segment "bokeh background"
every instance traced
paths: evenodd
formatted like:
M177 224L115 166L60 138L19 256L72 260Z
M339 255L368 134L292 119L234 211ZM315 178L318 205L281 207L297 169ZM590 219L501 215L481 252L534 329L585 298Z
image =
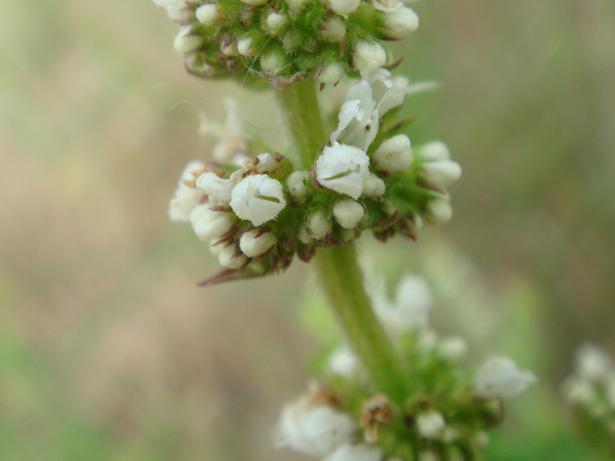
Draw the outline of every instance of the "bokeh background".
M308 267L297 262L283 277L200 290L194 283L214 269L213 260L187 227L170 225L166 219L166 205L184 163L207 154L213 141L197 136L198 112L206 111L214 118L224 118L223 95L239 98L247 127L264 136L280 137L284 127L271 93L252 94L232 83L202 82L185 75L171 45L175 27L150 1L2 0L0 8L0 460L19 461L119 460L124 461L294 460L302 458L271 448L271 428L280 405L303 390L318 342L303 325L305 305L318 301ZM399 241L384 247L365 239L363 253L380 255L371 263L393 277L408 269L425 274L437 293L436 321L445 330L466 333L478 353L507 352L539 374L542 384L514 406L511 423L495 441L489 460L594 459L590 448L572 437L557 395L560 380L571 368L571 354L580 341L591 340L614 353L615 287L615 3L611 0L426 0L415 4L422 21L420 32L396 48L407 56L401 69L416 80L438 79L443 89L413 98L406 110L419 118L409 132L415 142L445 138L464 167L464 176L453 192L456 217L450 225L426 233L417 245Z

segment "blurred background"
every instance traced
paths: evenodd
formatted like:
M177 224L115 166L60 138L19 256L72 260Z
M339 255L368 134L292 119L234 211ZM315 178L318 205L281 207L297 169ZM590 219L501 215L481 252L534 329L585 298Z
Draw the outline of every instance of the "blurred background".
M254 131L278 136L284 127L271 93L252 94L230 82L203 82L186 75L171 45L175 27L151 1L2 0L0 12L0 460L242 461L304 459L271 447L271 429L280 405L303 390L317 344L302 324L304 305L316 296L308 267L298 262L283 277L201 290L194 283L215 269L212 259L187 226L173 226L166 220L166 207L181 168L191 159L205 157L213 142L197 135L199 111L223 119L223 96L232 95L241 101L246 124ZM414 80L437 79L443 89L413 98L405 109L419 118L409 131L414 142L444 138L464 168L464 176L453 192L456 217L450 225L426 232L417 245L399 240L384 247L365 238L365 254L379 254L374 267L394 277L409 269L426 275L437 294L436 320L443 328L467 334L478 355L507 352L539 374L542 385L521 400L501 438L495 441L490 459L591 459L591 452L570 434L556 395L562 377L570 371L573 349L588 339L615 353L613 331L615 304L615 89L615 3L611 0L426 0L415 4L422 23L418 34L396 48L407 57L401 69Z

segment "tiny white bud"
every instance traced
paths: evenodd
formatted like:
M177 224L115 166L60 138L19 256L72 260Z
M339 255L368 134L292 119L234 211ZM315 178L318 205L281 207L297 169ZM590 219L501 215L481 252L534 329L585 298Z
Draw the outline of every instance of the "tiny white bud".
M322 154L318 158L316 164L316 173L318 182L324 187L349 196L355 199L359 198L363 190L363 184L365 179L369 173L368 167L369 163L369 158L365 152L357 147L335 143L334 145L325 147Z
M387 35L392 38L400 39L405 38L417 30L419 23L419 17L410 7L403 7L395 11L384 15L384 23Z
M211 172L206 172L199 177L197 181L197 187L203 191L208 196L210 204L217 206L225 206L229 204L231 198L231 194L235 184L232 180L222 178Z
M293 199L300 202L306 197L307 193L306 183L309 179L309 173L305 171L293 171L288 177L286 183L290 194Z
M428 143L421 146L420 151L420 156L423 161L429 161L446 160L450 159L450 151L447 145L440 141L433 141Z
M363 195L369 197L380 197L384 195L386 191L386 185L384 181L376 175L372 173L365 179L363 186Z
M335 12L339 14L346 15L353 13L358 7L360 3L360 0L327 0L329 7Z
M444 224L451 220L453 215L453 211L449 201L444 198L438 198L431 201L428 206L429 217L431 221L435 224Z
M201 47L203 43L203 38L199 35L193 33L191 27L183 27L177 34L175 38L174 45L175 48L178 53L189 53L195 51Z
M357 43L355 47L354 62L355 67L364 78L373 76L376 72L386 64L387 57L385 49L377 42L374 42L362 40Z
M260 6L265 4L270 0L240 0L244 3L245 3L250 6Z
M454 361L459 360L465 356L467 349L467 343L463 338L459 337L450 337L442 340L439 347L439 352L441 356L449 360Z
M257 229L255 229L244 233L241 237L239 245L242 252L248 257L253 258L260 256L266 253L276 244L277 240L275 236L272 232L263 232Z
M328 370L334 374L348 378L354 377L360 370L361 366L356 356L346 347L340 347L330 356L328 363Z
M286 205L282 187L282 184L278 181L265 175L258 175L248 176L240 181L234 188L231 195L230 206L238 217L250 221L254 226L258 226L275 218Z
M319 74L318 78L321 83L334 85L338 83L342 79L344 75L344 69L341 64L337 63L331 63L324 67L320 74Z
M445 427L445 421L442 415L438 412L433 410L426 413L420 414L417 417L417 425L418 431L420 435L426 438L433 438L437 436L442 432Z
M406 135L400 134L387 140L380 145L374 154L374 161L377 167L387 172L393 172L406 170L410 167L412 160L412 151L410 139Z
M233 220L231 215L227 212L211 210L207 204L203 204L195 207L190 214L190 219L195 233L199 239L206 241L220 237L231 229L233 225Z
M611 370L612 362L606 353L594 345L588 343L582 345L577 352L576 357L576 364L578 373L583 377L591 381L597 381L602 379Z
M299 241L305 245L309 245L313 243L314 239L311 234L307 226L302 226L299 231L298 235Z
M246 257L240 253L237 252L234 245L228 245L222 249L218 255L218 261L220 265L226 268L231 269L239 269L244 265L246 261Z
M291 12L295 14L299 13L302 10L309 0L286 0L286 2Z
M346 25L345 21L341 18L337 16L331 16L326 19L320 31L320 35L323 40L333 43L337 43L342 41L345 37L347 32Z
M170 19L179 23L184 23L190 21L192 18L193 13L192 10L181 5L168 5L165 9Z
M201 6L196 9L196 16L199 22L207 26L212 26L218 19L220 15L218 8L218 4L214 3L206 4Z
M362 205L355 201L350 199L344 199L335 203L333 207L333 214L340 226L346 229L354 229L364 216L365 211Z
M240 55L247 57L253 57L255 54L254 46L254 42L252 38L248 37L243 37L238 40L237 45L237 49Z
M323 211L319 210L313 213L309 216L307 225L313 237L320 240L326 237L331 231L331 224L329 220Z
M257 161L256 168L259 173L269 173L275 171L279 167L281 162L280 158L275 155L268 153L261 153L256 156Z
M274 33L278 33L288 22L288 17L284 14L276 12L272 12L267 16L266 23L267 21L267 26L270 31Z
M588 406L592 405L597 400L598 396L596 391L592 383L583 378L572 376L567 379L563 384L562 389L564 398L570 403Z
M505 357L495 357L485 361L476 374L475 385L474 389L477 396L487 398L509 398L517 396L524 392L536 379L533 373L520 370L514 361Z
M455 162L448 160L439 160L426 163L423 166L424 175L426 179L441 188L445 188L451 185L461 177L462 171L460 165Z
M262 70L272 74L276 74L280 72L284 66L285 62L282 56L277 52L273 51L265 54L260 58L260 65Z

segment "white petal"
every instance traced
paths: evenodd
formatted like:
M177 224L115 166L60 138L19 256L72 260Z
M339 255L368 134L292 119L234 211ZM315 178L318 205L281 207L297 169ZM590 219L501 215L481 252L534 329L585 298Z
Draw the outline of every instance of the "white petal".
M478 370L475 381L475 394L481 397L490 398L509 398L517 396L524 392L530 385L536 381L536 377L532 373L520 370L516 364L511 359L504 357L496 357L487 360Z
M361 196L363 189L363 184L369 173L368 167L369 163L369 158L363 150L355 147L336 143L332 146L327 146L317 160L316 165L316 174L318 182L324 187L357 199Z
M250 221L253 225L258 226L275 218L286 205L281 183L275 179L271 178L266 175L253 175L245 178L236 185L232 192L230 204L232 209L239 218Z

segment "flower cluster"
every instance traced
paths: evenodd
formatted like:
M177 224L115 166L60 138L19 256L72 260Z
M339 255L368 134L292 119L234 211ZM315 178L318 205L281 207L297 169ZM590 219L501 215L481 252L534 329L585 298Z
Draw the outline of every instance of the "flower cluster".
M170 218L175 221L190 221L198 238L209 243L225 270L205 283L264 275L286 269L296 253L305 262L313 256L317 247L344 244L358 238L364 230L371 230L374 236L383 241L396 234L414 239L425 221L438 224L448 221L453 216L446 189L461 176L461 167L451 160L447 147L442 142L432 142L413 150L409 137L399 132L404 125L393 121L394 109L401 105L408 91L407 80L392 78L388 71L382 69L370 80L361 80L350 88L338 114L336 126L310 169L295 170L283 154L265 152L250 157L250 140L245 137L232 110L225 127L205 123L202 133L218 135L219 142L214 149L214 163L193 162L184 170L169 209Z
M518 396L535 380L533 374L520 370L512 360L504 357L490 357L473 373L468 373L463 364L467 349L465 341L459 337L439 337L429 325L429 312L431 308L431 294L424 280L408 275L401 282L395 300L389 300L379 290L372 294L377 313L407 366L407 391L403 399L394 401L371 386L356 357L346 347L340 347L331 355L320 385L312 385L307 395L283 409L278 426L277 445L330 461L390 461L475 459L488 442L487 430L499 424L504 416L503 399Z
M576 357L576 365L574 373L565 380L563 387L564 396L573 411L577 427L595 446L603 445L615 455L615 364L605 352L591 344L584 344L578 349Z
M180 29L175 39L175 48L183 56L186 69L192 74L202 77L218 77L235 76L245 82L256 81L262 76L278 85L288 84L302 78L317 78L324 84L336 84L345 74L370 76L380 68L393 63L390 54L380 42L405 38L417 29L419 24L418 16L400 0L157 0L153 2L165 8L171 18L178 23Z

